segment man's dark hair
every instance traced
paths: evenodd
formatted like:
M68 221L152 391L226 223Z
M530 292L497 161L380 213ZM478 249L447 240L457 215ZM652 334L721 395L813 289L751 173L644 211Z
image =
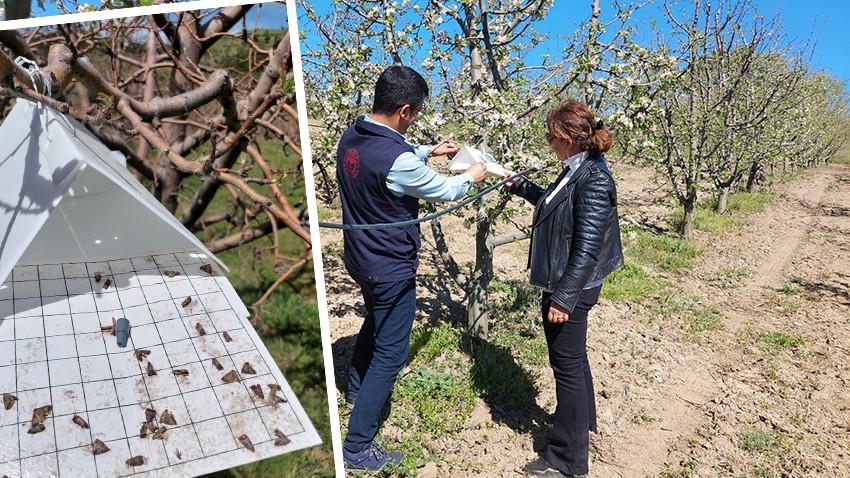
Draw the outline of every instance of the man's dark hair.
M384 71L377 80L375 88L375 96L372 111L374 113L389 115L408 103L414 110L420 107L429 94L428 86L425 80L418 72L407 66L391 66Z

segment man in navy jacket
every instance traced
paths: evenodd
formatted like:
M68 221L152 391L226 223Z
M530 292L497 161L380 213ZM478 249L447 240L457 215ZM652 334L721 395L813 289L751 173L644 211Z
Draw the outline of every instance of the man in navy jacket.
M426 165L428 155L454 155L458 148L452 143L444 143L435 148L427 146L413 147L403 136L418 118L429 92L425 79L410 67L393 66L383 71L376 84L371 114L359 117L343 134L337 150L337 176L343 210L343 222L347 224L393 223L414 219L418 216L419 200L438 201L454 200L464 196L472 185L484 179L486 167L480 162L462 174L451 177L442 176ZM374 442L378 427L378 417L392 389L397 375L406 363L409 351L409 339L415 314L415 285L420 239L419 224L381 229L344 231L344 262L348 272L361 288L366 310L366 316L357 339L349 372L347 403L352 409L343 450L345 464L348 469L378 470L388 463L400 463L402 453L385 451Z

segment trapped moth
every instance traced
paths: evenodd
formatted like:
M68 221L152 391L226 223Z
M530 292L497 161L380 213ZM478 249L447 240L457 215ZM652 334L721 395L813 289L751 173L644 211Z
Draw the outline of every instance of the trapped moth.
M168 410L166 409L162 414L159 420L160 424L173 425L177 425L176 421L173 414Z
M99 455L107 452L111 449L107 446L99 439L95 439L93 443L92 450L93 455Z
M31 427L28 431L29 434L35 434L45 430L44 422L46 419L48 414L52 413L52 405L46 405L41 407L34 409L31 423Z
M264 393L260 384L254 384L249 387L256 396L262 400L266 399L265 398Z
M222 381L226 383L232 383L237 381L241 381L241 379L237 372L234 370L229 371L226 375L222 377Z
M276 437L274 444L276 446L284 446L290 443L291 441L287 436L278 429L274 429L273 433Z
M17 397L9 393L3 393L3 401L5 410L10 410L16 401L18 400Z
M277 396L277 392L281 390L280 386L276 384L268 384L270 391L269 399L269 403L273 405L280 403L285 403L287 399Z
M223 366L216 358L212 358L212 360L211 360L214 367L218 370L223 370Z
M244 374L254 374L258 373L254 369L249 362L245 362L241 368L241 372Z
M83 418L78 415L74 415L71 420L76 424L82 428L86 429L90 428L88 424Z
M253 452L255 451L255 448L252 442L249 437L245 434L244 434L239 437L238 438L239 442L246 448Z

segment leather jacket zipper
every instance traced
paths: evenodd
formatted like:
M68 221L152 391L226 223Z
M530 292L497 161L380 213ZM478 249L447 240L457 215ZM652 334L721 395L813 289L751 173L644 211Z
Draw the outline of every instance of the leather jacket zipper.
M560 231L561 215L560 211L557 210L553 213L556 215L554 228L551 235L552 238L549 245L551 253L549 255L549 267L546 290L552 291L554 290L552 286L554 269L555 264L554 260L557 254L553 253L558 245L558 232Z

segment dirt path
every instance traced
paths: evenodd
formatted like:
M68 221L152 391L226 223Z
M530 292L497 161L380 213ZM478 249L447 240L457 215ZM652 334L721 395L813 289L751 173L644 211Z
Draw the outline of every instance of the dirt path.
M588 339L590 360L596 383L600 431L591 440L593 477L850 476L850 260L850 167L831 165L808 172L790 182L778 185L776 201L763 211L749 216L744 226L724 235L696 238L705 251L693 269L671 279L682 291L678 299L698 308L716 308L722 316L723 329L704 331L694 340L681 320L669 315L652 313L647 307L602 302L592 312ZM443 461L421 468L421 477L462 477L521 476L521 465L534 458L545 442L545 430L518 431L492 419L493 410L479 400L464 430L435 444ZM342 338L354 335L359 327L359 300L340 265L341 234L323 230L327 292L336 367L342 367ZM664 195L644 169L621 166L616 171L624 212L645 222L658 222L669 206L654 200ZM525 243L498 249L494 267L499 278L520 278L524 276ZM554 408L554 385L548 368L539 369L537 405L550 413ZM469 235L457 221L454 249ZM422 252L424 270L431 268L428 249ZM439 297L443 304L455 297ZM459 261L472 259L460 253Z
M781 210L772 210L770 214L772 232L778 233L767 237L776 241L766 259L758 268L754 278L748 286L753 287L777 287L782 285L782 279L787 277L786 269L796 256L795 251L799 250L801 246L811 231L812 225L818 220L818 211L821 207L826 193L837 180L833 173L841 170L831 169L826 173L819 171L812 175L802 188L793 188L787 192L789 200Z

